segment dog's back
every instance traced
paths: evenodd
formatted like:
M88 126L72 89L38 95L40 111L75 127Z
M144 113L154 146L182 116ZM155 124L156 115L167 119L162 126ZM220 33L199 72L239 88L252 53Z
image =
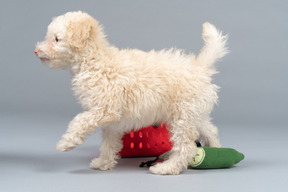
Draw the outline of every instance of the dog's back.
M220 33L213 25L206 23L204 25L203 39L205 40L205 45L196 59L193 54L187 55L181 50L173 49L168 50L144 52L140 50L131 49L119 51L115 59L115 63L121 76L119 76L121 84L119 86L126 90L118 95L121 100L119 105L123 104L123 115L134 116L135 119L143 119L144 125L139 124L139 127L151 124L157 121L163 122L168 121L179 102L184 102L193 103L194 108L197 107L197 113L210 113L218 98L216 85L211 84L211 76L216 72L213 65L216 61L227 53L227 49L225 45L227 38Z

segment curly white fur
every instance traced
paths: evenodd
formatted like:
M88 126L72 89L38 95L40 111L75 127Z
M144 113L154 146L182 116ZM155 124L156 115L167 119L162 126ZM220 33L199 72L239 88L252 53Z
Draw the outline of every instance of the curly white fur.
M85 142L85 137L99 128L103 128L103 138L100 157L92 160L90 166L95 169L107 170L112 168L117 164L118 153L122 147L122 135L130 131L139 129L157 122L164 122L168 124L174 146L169 154L169 159L150 168L151 172L157 174L178 174L187 167L188 163L196 153L195 140L200 139L209 146L220 147L217 128L211 123L209 115L218 98L217 93L218 87L211 83L211 76L216 73L213 64L227 53L226 42L228 37L222 35L214 26L208 23L203 23L203 38L206 44L198 56L184 54L182 50L177 49L144 52L140 50L132 49L119 50L108 43L101 27L96 20L87 14L79 11L67 13L54 19L48 27L46 41L37 44L35 52L40 59L51 68L69 68L72 72L72 81L73 89L85 112L79 114L70 122L67 131L57 145L58 151L68 151Z

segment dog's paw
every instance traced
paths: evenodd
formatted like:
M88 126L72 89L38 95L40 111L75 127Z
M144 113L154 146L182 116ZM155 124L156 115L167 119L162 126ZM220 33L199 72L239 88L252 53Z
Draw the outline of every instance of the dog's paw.
M110 170L114 168L117 163L117 161L113 159L111 160L107 160L100 158L96 158L92 160L90 164L90 167L93 169L106 170Z
M174 166L171 166L170 164L163 162L164 163L159 163L149 168L149 171L154 174L161 175L177 175L182 171L180 170Z
M68 141L61 139L63 140L61 140L57 143L56 148L58 151L63 152L71 150L75 148L76 146L72 143L71 143Z
M67 134L66 134L64 135L63 135L62 139L57 143L56 148L58 151L63 152L71 150L75 148L75 147L84 143L84 138L81 137L71 136Z

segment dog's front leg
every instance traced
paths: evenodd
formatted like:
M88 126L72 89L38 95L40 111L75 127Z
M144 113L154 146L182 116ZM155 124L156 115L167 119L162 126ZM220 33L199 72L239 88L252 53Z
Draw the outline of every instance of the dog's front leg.
M69 124L68 128L66 132L58 143L56 147L58 151L62 151L62 152L71 150L77 146L83 144L85 140L85 136L94 131L96 126L97 126L97 114L94 112L90 111L86 111L77 115Z
M103 128L102 141L102 143L100 149L100 157L96 158L91 161L90 166L92 169L109 170L113 168L117 163L116 159L120 158L118 154L118 152L122 149L123 145L122 139L123 133L123 132L118 131L117 127L116 127L111 126Z

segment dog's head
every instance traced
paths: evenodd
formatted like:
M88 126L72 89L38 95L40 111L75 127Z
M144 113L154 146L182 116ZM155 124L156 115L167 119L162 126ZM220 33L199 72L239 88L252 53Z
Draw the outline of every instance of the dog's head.
M86 13L79 11L77 12L69 12L63 15L57 17L53 19L51 23L49 24L48 29L46 36L45 41L37 43L35 53L41 60L45 64L52 68L60 68L64 69L77 62L79 55L84 54L98 48L107 42L103 40L106 38L102 32L102 28L95 19Z

